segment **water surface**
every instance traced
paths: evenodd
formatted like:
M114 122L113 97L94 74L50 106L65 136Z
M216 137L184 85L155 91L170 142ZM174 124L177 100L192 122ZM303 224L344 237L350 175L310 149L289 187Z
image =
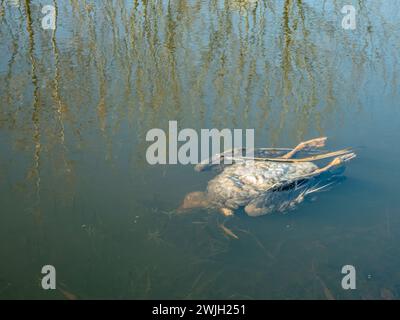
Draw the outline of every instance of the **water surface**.
M352 1L357 11L357 30L344 30L341 26L343 1L262 0L90 1L56 1L57 30L43 30L41 9L48 1L0 1L0 299L47 298L66 299L60 290L44 291L40 284L42 266L48 264L56 266L58 285L79 298L261 299L375 299L400 297L400 218L398 209L400 100L399 85L400 13L397 1ZM150 166L145 159L147 130L154 128L168 129L168 120L177 120L180 128L255 128L257 146L293 146L302 140L322 135L329 136L329 149L357 146L358 158L347 167L345 182L293 212L254 218L239 215L226 221L219 213L196 210L190 214L178 216L172 213L187 192L204 189L212 173L199 174L189 165ZM355 265L357 272L357 290L342 290L340 269L347 264ZM227 238L218 225L224 222L240 239Z

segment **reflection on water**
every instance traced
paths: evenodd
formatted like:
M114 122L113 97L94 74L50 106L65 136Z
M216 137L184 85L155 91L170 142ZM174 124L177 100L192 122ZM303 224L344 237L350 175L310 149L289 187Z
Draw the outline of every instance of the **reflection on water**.
M397 1L360 1L357 5L357 29L353 31L341 29L341 1L264 0L206 1L202 0L150 1L55 1L57 30L41 29L42 1L2 1L0 7L0 201L1 205L0 242L0 298L68 298L67 291L79 298L334 298L400 298L400 260L396 244L400 238L396 190L400 176L397 169L399 113L398 58L400 39ZM330 147L359 146L359 157L348 169L346 183L293 213L257 218L237 217L224 222L240 239L225 236L220 227L224 218L213 212L199 211L189 215L176 216L173 211L188 191L203 189L211 176L196 173L191 166L149 166L145 159L145 133L152 128L168 128L168 120L177 120L180 128L255 128L257 146L292 146L302 139L324 134L332 138ZM46 292L40 288L40 270L45 263L54 265L64 291ZM350 263L357 268L357 291L341 290L341 267Z

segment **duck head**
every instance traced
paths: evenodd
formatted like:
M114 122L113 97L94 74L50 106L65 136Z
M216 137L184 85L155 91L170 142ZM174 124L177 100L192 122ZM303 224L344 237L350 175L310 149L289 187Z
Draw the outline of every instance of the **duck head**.
M195 191L197 192L192 192L187 194L179 208L176 210L179 212L183 212L190 209L207 207L208 203L206 194L207 193L199 191Z

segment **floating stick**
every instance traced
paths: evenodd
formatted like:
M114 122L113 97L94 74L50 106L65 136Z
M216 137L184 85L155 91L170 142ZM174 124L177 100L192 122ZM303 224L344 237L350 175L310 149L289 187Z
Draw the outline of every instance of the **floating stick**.
M292 163L299 162L306 162L315 161L328 158L344 155L352 152L352 150L348 148L344 149L332 152L321 154L316 155L308 157L295 159L291 158L287 159L283 158L256 158L246 157L233 157L230 159L235 160L250 160L261 161L282 162L288 162Z

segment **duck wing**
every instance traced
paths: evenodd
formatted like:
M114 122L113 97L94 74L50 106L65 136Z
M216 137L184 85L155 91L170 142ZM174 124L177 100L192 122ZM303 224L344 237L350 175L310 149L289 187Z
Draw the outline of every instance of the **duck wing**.
M272 188L250 202L245 208L245 212L250 216L259 216L268 214L274 212L284 213L296 209L305 199L308 195L329 190L332 187L344 179L346 179L343 176L326 173L319 176L301 179L294 181L283 183Z

